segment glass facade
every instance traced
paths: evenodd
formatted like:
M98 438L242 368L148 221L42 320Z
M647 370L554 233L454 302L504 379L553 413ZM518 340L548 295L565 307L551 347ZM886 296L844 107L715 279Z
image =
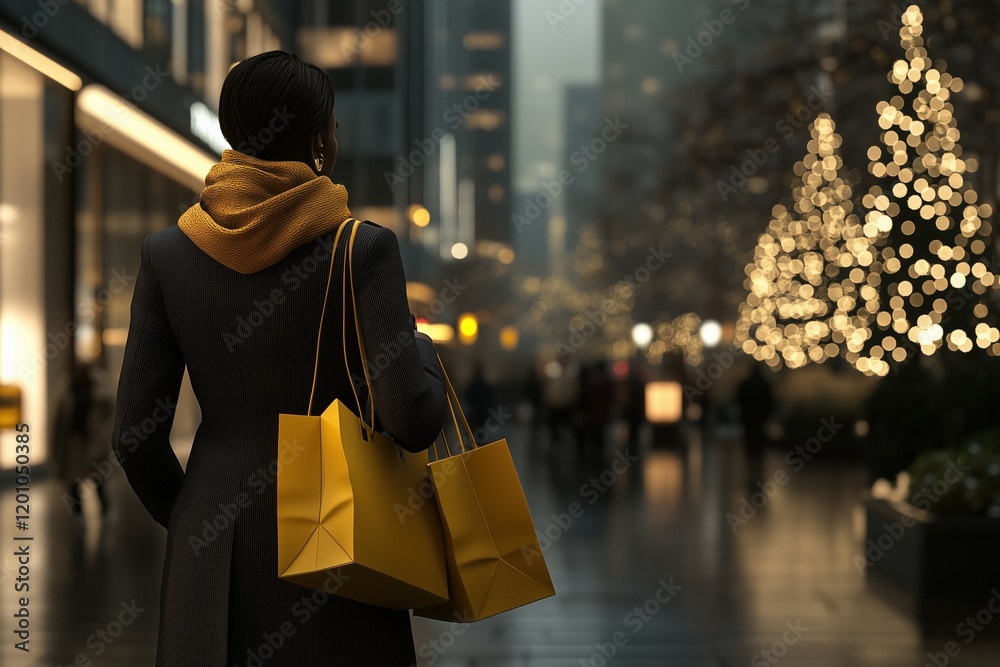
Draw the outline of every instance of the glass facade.
M71 181L59 178L48 165L60 159L71 128L72 94L8 52L0 52L0 233L0 384L21 390L21 421L29 423L33 434L33 461L44 461L48 453L49 414L57 398L60 378L65 377L70 355L66 352L71 342L70 245L64 240L71 235ZM0 470L13 467L14 448L0 448Z
M51 461L61 443L50 442L56 405L66 390L73 361L94 363L112 391L117 385L129 323L131 301L143 237L175 223L180 213L196 201L206 173L221 149L204 128L214 124L220 86L231 65L250 54L281 47L290 8L249 0L78 0L53 14L23 17L13 3L0 2L0 341L0 392L21 391L21 421L31 424L33 466ZM201 417L186 374L171 435L183 458ZM158 78L145 88L135 85L147 72L168 72L165 85ZM0 475L14 467L13 451L5 447L0 458ZM170 97L155 89L161 85L176 91ZM75 44L66 44L66 34L74 35Z

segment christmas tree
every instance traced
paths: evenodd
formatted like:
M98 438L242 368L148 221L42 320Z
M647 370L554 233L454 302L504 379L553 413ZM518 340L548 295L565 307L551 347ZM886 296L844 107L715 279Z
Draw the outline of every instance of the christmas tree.
M863 200L866 215L864 229L870 240L883 246L872 269L881 282L876 323L880 329L866 345L851 344L847 358L866 374L886 375L893 362L901 362L918 351L929 356L945 345L950 349L969 353L975 346L1000 354L1000 331L995 327L986 299L996 279L985 257L991 232L991 206L978 204L978 195L966 176L978 169L975 159L964 159L951 96L964 88L961 80L948 74L944 61L931 62L923 38L923 17L918 7L912 4L902 16L901 41L907 59L896 61L888 77L901 93L877 105L882 144L869 148L869 172L883 183L873 187Z
M760 236L753 263L746 267L748 299L741 305L736 337L745 352L775 368L783 364L792 369L812 362L820 363L841 353L843 345L863 346L870 334L869 325L878 307L877 278L871 280L867 269L875 260L871 243L853 209L851 186L843 173L843 163L838 153L842 141L830 116L824 112L812 124L808 155L794 167L798 180L792 191L793 208L776 205L768 230Z

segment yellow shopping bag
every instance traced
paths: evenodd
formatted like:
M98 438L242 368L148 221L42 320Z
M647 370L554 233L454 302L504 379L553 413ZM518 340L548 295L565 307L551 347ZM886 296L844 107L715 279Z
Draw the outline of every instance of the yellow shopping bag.
M414 609L414 615L443 620L465 622L477 621L553 595L555 591L538 542L533 522L505 439L483 446L477 446L456 394L441 364L449 395L449 405L461 449L461 454L440 458L429 465L436 499L445 533L450 599L445 603ZM466 451L455 414L457 408L470 439L471 448Z
M279 577L306 586L323 589L329 581L336 581L338 596L386 608L409 609L447 601L447 579L442 528L436 507L430 502L415 510L402 522L395 508L408 505L410 491L427 483L427 453L404 453L389 437L377 432L336 399L320 416L311 415L312 393L307 415L279 415L279 449L295 447L295 455L277 458L282 462L277 475L277 525ZM351 233L345 272L353 275L350 264L358 222ZM345 224L338 229L331 257L331 277L334 254ZM371 386L362 342L361 355L370 393ZM361 340L355 304L355 325ZM374 399L371 404L374 425Z

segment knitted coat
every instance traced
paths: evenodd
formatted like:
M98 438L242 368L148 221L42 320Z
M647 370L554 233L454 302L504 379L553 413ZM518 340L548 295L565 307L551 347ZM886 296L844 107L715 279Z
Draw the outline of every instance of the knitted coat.
M160 667L305 666L407 666L416 664L408 612L372 607L278 579L275 477L279 413L306 414L334 230L300 245L273 266L245 274L213 260L176 225L149 236L143 241L119 386L112 445L133 489L153 518L168 530L162 581L156 665ZM360 223L354 254L355 285L365 349L370 358L391 349L390 361L371 374L377 427L411 452L427 449L441 429L447 399L432 341L416 330L406 299L404 274L395 233L372 223ZM346 344L355 378L363 378L357 337L351 325L342 334L342 279L348 234L345 230L337 251L323 331L313 415L338 398L358 412L342 352ZM186 471L182 469L167 440L185 366L202 412ZM359 387L363 406L369 396L362 379Z

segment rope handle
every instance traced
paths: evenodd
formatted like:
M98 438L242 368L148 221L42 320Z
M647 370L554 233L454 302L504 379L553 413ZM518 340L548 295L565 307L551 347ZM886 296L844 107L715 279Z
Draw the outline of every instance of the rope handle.
M455 413L456 409L461 418L470 440L470 450L478 447L471 428L462 409L461 404L443 364L440 355L436 353L440 368L446 384L448 403L449 408L459 441L460 447L462 453L466 452L461 433ZM444 429L442 429L442 434L444 433Z
M338 227L330 254L330 268L323 303L317 339L314 367L314 371L308 407L306 415L311 415L311 411L315 390L318 374L318 366L321 343L322 331L332 278L335 256L343 230L346 225L346 221Z
M351 293L362 363L371 405L372 425L369 431L363 419L360 399L352 377L350 383L356 400L362 436L369 441L374 433L374 402L363 344L361 337L354 291L352 258L355 239L360 223L357 219L349 218L338 227L330 255L330 266L324 299L317 341L313 378L307 415L311 413L317 379L320 348L326 308L328 302L336 254L343 232L348 223L353 222L348 249L348 255L344 264L342 305L343 344L346 371L350 378L350 371L346 340L346 293L348 272L351 276Z

